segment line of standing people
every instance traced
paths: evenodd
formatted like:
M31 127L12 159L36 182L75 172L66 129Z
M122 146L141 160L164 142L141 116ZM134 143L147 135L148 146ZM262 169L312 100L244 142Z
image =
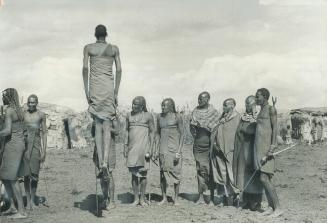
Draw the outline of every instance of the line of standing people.
M257 91L255 97L246 98L250 107L242 117L235 109L236 103L234 99L230 98L224 101L222 115L209 103L210 95L207 91L200 94L198 100L198 105L192 113L190 129L194 138L193 152L196 164L199 198L198 203L207 203L213 200L216 188L219 194L223 194L223 200L226 205L232 205L237 195L241 195L242 201L256 211L261 207L260 188L256 193L254 200L247 204L249 189L247 181L250 173L255 174L255 179L249 183L254 184L258 182L266 193L269 204L278 216L281 213L278 198L271 180L273 173L274 160L273 153L277 145L277 112L274 106L268 105L269 91L263 88ZM174 203L178 203L178 196L181 177L183 134L183 124L182 119L175 109L173 99L165 99L162 103L162 113L155 118L147 111L145 98L140 96L134 99L132 103L132 112L126 117L128 137L126 137L124 153L127 158L127 166L132 175L132 186L134 193L134 204L146 205L145 193L147 172L151 158L159 158L160 174L160 181L163 197L162 204L167 202L166 192L169 184L173 185L175 193ZM114 167L115 159L110 163L110 157L114 157L114 138L111 134L115 132L116 107L118 102L118 93L122 71L118 47L106 42L107 33L106 26L98 25L95 30L96 43L86 45L84 49L83 70L84 89L89 106L89 110L95 122L95 136L98 170L98 176L113 185L112 171ZM104 199L103 208L107 207L109 200L107 187L103 187ZM204 194L209 189L211 198L206 202ZM254 110L255 104L261 107L259 114ZM110 198L110 203L114 203L113 189ZM113 74L113 64L116 69L116 75ZM248 128L244 126L249 123L253 125Z

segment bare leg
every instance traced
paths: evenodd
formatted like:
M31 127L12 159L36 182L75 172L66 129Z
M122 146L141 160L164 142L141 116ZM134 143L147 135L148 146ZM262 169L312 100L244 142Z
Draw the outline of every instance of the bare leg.
M204 193L205 181L205 180L201 175L200 171L198 170L197 176L198 182L198 186L199 198L197 202L195 203L198 204L206 204L205 201L203 193Z
M103 160L102 165L101 163L99 164L103 167L101 168L107 168L107 163L109 159L109 152L111 144L111 125L110 127L111 121L106 120L104 121L103 122L103 133L102 131L103 137L103 146L104 152L103 150L104 155L103 156Z
M179 201L178 194L179 196L180 183L176 183L178 184L174 184L174 193L175 191L174 198L174 205L179 205Z
M277 217L283 213L281 210L278 197L274 186L273 185L271 181L271 178L268 174L264 173L261 172L260 176L260 180L264 188L268 202L269 206L271 206L273 210L273 216Z
M115 195L114 193L115 189L115 185L114 181L113 174L112 172L109 172L109 187L110 201L109 206L110 204L110 208L114 208L116 207L115 202Z
M32 208L36 205L35 202L36 194L38 183L38 175L37 175L33 176L33 177L31 181L31 202Z
M214 205L214 190L215 192L214 188L211 188L210 191L210 197L208 201L208 205Z
M8 196L8 198L11 202L11 205L9 209L5 212L2 214L13 214L17 213L17 210L14 204L14 195L11 185L10 181L6 180L3 180L3 184L5 188L6 192Z
M31 210L33 209L31 201L31 181L29 176L25 176L24 179L24 184L25 192L27 200L27 208Z
M101 169L103 162L103 140L102 133L103 127L102 120L95 118L95 141L97 152L98 160L100 169Z
M132 174L132 185L134 196L134 202L131 204L135 206L139 204L139 181L138 177Z
M161 202L160 201L159 205L163 205L163 204L167 203L167 198L166 194L167 190L167 182L165 178L164 174L161 170L160 172L160 184L162 192L162 196L163 198Z
M141 177L140 180L140 190L141 194L140 199L140 205L145 206L145 205L149 205L150 204L146 201L145 196L146 187L147 181L146 177Z
M103 209L107 210L108 201L109 197L109 180L103 177L101 177L100 182L103 195L103 203L101 205L101 209Z
M24 211L24 208L22 195L21 190L17 181L10 181L12 189L17 201L18 207L18 213L11 216L9 217L12 218L25 218L27 217Z

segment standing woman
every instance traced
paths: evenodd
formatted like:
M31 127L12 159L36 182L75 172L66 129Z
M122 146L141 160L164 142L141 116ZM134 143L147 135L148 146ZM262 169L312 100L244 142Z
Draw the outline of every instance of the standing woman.
M14 196L16 198L18 207L18 212L11 216L11 218L25 218L27 217L24 211L23 201L21 191L18 182L18 178L23 167L22 159L25 151L24 130L23 122L24 120L24 115L19 103L19 98L16 89L8 88L3 93L3 103L8 106L6 110L5 121L5 126L0 132L0 137L5 137L5 143L2 160L0 168L0 177L11 200L14 200Z
M127 166L132 175L132 186L134 194L134 200L133 205L137 205L139 204L143 206L148 204L145 198L145 193L147 181L146 181L148 166L149 166L151 150L153 144L154 134L154 122L152 114L147 111L145 97L139 96L134 98L132 104L132 111L127 117L126 123L127 123L126 127L127 135L124 150L124 156L127 157ZM139 198L139 192L141 195Z
M182 165L181 156L181 151L183 144L183 121L181 116L176 112L175 105L173 99L169 98L168 99L164 99L161 105L162 107L162 113L158 116L157 121L157 137L159 140L159 150L160 176L160 180L163 198L163 199L159 204L163 204L167 202L167 197L166 195L168 186L173 183L174 187L174 204L178 204L178 198L180 183L180 178Z

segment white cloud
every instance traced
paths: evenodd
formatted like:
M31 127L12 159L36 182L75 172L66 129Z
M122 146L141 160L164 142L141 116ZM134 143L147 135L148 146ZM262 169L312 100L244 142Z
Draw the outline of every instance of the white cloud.
M0 85L1 89L12 87L17 88L20 95L26 99L29 95L33 93L38 95L40 101L62 105L74 108L78 110L81 110L86 107L81 71L81 65L79 60L71 58L62 58L46 57L35 62L28 70L20 71L22 73L18 73L10 78L6 78L6 82L2 82Z
M229 97L233 97L239 102L239 106L243 106L243 102L246 96L255 93L256 89L263 87L270 89L272 95L278 97L278 106L281 108L287 108L307 106L322 106L327 104L327 100L325 87L327 84L327 66L323 61L327 55L318 55L313 52L302 51L301 50L282 55L260 53L242 57L241 56L229 55L207 59L198 70L184 73L179 73L172 78L171 83L184 83L182 84L176 84L180 92L185 92L185 99L191 100L190 96L200 92L203 90L207 90L213 94L213 99L212 103L221 108L222 101Z
M78 110L87 108L84 93L81 74L82 58L82 49L85 44L94 41L93 32L95 25L102 23L109 26L109 40L120 46L123 74L119 98L120 103L129 105L134 96L143 95L147 98L149 106L159 111L161 100L165 97L173 97L180 106L186 103L195 105L198 92L208 90L212 92L212 102L218 106L225 97L235 97L240 103L249 94L253 94L258 87L266 86L279 97L278 106L284 107L321 106L327 104L325 96L314 97L307 93L319 94L318 88L325 89L326 79L320 74L326 74L326 66L322 60L326 57L327 44L326 39L326 11L321 7L269 7L282 1L273 0L260 0L267 5L258 7L258 0L221 0L199 2L195 0L176 1L172 0L156 2L151 0L143 1L98 1L84 0L78 4L68 0L50 1L36 0L26 1L8 0L0 13L0 49L0 89L10 86L16 87L25 98L32 93L39 94L41 100L51 103L56 103L72 107ZM306 1L283 0L293 5ZM307 0L313 4L321 2L317 0Z

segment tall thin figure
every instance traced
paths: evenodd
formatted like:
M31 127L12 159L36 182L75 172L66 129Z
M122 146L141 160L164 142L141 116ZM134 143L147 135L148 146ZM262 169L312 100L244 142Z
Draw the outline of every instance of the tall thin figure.
M24 183L25 191L27 199L27 205L31 210L35 205L35 200L38 183L39 178L40 164L45 161L47 141L47 137L46 116L44 112L37 110L38 101L38 97L33 94L28 97L27 104L28 108L24 115L25 124L27 128L28 138L27 137L28 147L25 155L28 165L29 173L24 179Z
M109 169L109 165L108 163L111 145L112 141L111 136L113 125L113 121L116 117L116 106L122 71L118 47L106 42L107 32L106 27L102 25L98 25L95 30L96 43L89 44L84 47L83 72L84 89L89 106L88 110L91 114L95 122L95 141L100 170L98 175L109 179L113 186L113 178L112 173ZM113 64L115 64L116 74L113 76ZM112 193L109 197L113 198Z
M157 138L159 142L159 146L157 154L159 154L160 170L160 181L162 192L163 198L160 204L165 204L167 201L167 189L169 185L174 185L174 204L177 205L178 203L178 198L181 176L182 162L182 158L181 154L183 145L183 120L181 116L176 112L175 104L172 98L168 98L163 100L162 105L162 112L157 118Z
M271 215L277 217L283 213L280 207L280 205L275 188L271 180L274 174L275 163L273 153L277 146L277 112L275 107L268 104L268 100L270 96L269 90L262 88L257 90L256 95L256 104L260 106L261 109L257 117L257 124L255 136L254 149L254 166L256 170L259 170L260 174L260 181L265 191L269 206L272 207L274 213Z

